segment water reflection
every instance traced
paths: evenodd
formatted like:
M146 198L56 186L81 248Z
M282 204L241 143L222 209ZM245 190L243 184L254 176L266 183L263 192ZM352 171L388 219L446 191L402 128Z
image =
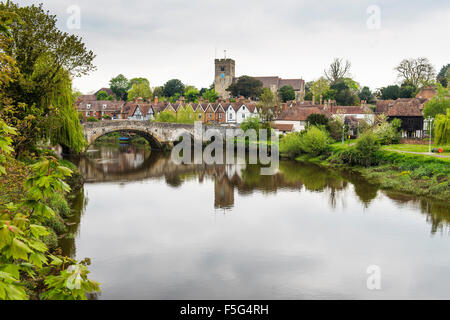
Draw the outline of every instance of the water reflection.
M103 298L157 298L161 299L210 298L269 298L405 298L450 297L450 243L446 231L450 222L450 203L381 191L353 172L330 170L319 166L291 161L281 161L277 175L261 177L259 165L174 165L169 154L153 153L148 149L134 146L95 146L88 157L79 160L79 167L86 179L85 189L73 198L74 217L69 230L75 234L75 239L64 239L63 244L65 252L78 258L92 257L93 278L102 282ZM380 264L386 277L385 292L371 293L365 286L367 265ZM429 237L431 228L431 234L442 233L442 237Z

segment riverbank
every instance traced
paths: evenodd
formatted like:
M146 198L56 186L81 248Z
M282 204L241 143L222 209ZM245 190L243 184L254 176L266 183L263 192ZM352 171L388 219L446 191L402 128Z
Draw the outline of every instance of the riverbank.
M307 154L303 154L295 158L297 161L312 162L330 167L343 168L358 172L369 182L376 185L382 189L387 190L406 193L418 196L424 196L440 200L446 200L450 199L450 158L439 158L421 155L402 153L381 149L375 152L374 157L378 164L370 166L351 165L339 160L339 156L344 152L348 151L351 146L335 144L330 146L330 151L323 155L314 157Z

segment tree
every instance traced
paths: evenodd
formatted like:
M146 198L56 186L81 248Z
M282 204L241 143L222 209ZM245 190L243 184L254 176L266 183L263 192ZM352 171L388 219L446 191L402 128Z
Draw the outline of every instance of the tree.
M107 100L109 96L107 92L104 91L100 91L97 93L96 100L101 101L103 100Z
M362 100L364 100L368 103L373 103L374 101L374 95L371 91L369 87L365 86L364 86L359 93L359 98Z
M124 75L120 74L119 75L111 79L109 83L111 91L115 94L117 99L126 101L127 99L127 95L128 91L130 88L130 83Z
M142 98L147 101L151 100L153 98L151 89L150 89L148 81L142 81L140 82L134 82L133 86L132 87L128 92L127 97L128 95L128 101L134 101L139 98Z
M200 94L197 88L193 87L194 86L189 86L189 88L185 89L185 93L184 93L186 100L186 101L191 102L197 102Z
M210 102L214 102L219 98L219 94L213 89L209 89L211 90L206 90L202 95L203 99L204 99Z
M423 114L425 118L430 118L428 117L435 118L439 114L445 114L448 108L450 108L450 88L444 88L439 84L437 84L438 93L424 105Z
M136 77L138 78L133 78L129 81L130 85L130 87L133 87L133 85L138 84L144 83L145 84L149 87L150 87L150 83L148 79L146 78L140 77Z
M325 115L321 114L317 114L313 113L308 116L306 120L311 126L322 126L328 129L329 124L329 120Z
M355 105L359 103L358 90L358 84L350 78L343 78L336 83L330 86L330 90L335 90L335 100L338 105Z
M279 91L279 96L282 102L285 102L295 100L296 97L295 92L292 86L288 85L284 85L286 86L281 87Z
M344 62L342 58L335 58L328 68L328 70L324 70L324 73L326 77L331 83L331 84L335 84L340 80L351 75L350 74L351 63L347 60Z
M176 79L173 79L166 82L163 87L163 95L169 98L174 96L179 93L179 96L183 95L184 91L184 85L180 80Z
M442 114L438 114L436 117L435 122L435 143L437 144L446 145L450 144L450 109L447 109L447 113L446 115Z
M162 98L164 95L163 91L163 87L159 86L154 88L153 93L154 97L157 97Z
M381 93L381 99L384 100L395 100L399 98L400 90L399 86L397 85L389 85L391 86L384 87L380 89Z
M324 77L320 77L320 78L312 83L311 87L311 91L316 101L320 101L320 97L321 95L323 100L326 92L330 90L330 84L328 80Z
M417 87L407 82L403 82L399 89L399 98L411 98L415 97L416 91L417 91Z
M436 79L443 87L447 87L449 82L450 82L450 64L448 64L443 66L438 74Z
M258 117L247 117L240 125L240 127L244 132L250 129L256 130L255 131L258 136L259 135L260 123Z
M393 70L396 70L398 74L398 78L402 80L402 82L405 81L416 87L427 84L433 80L435 76L435 70L432 64L427 59L422 57L423 58L411 59L406 59L402 60L398 66Z
M1 14L14 12L20 20L15 21L10 24L7 32L12 36L8 39L2 38L0 52L14 59L17 70L14 75L14 81L4 88L4 96L8 97L10 104L5 118L7 122L17 128L20 133L14 139L14 146L18 155L34 147L38 140L45 138L52 138L52 142L64 144L75 151L81 151L84 139L75 108L71 85L71 78L84 75L96 68L92 63L95 56L92 51L88 51L79 37L58 30L56 17L43 10L42 5L21 7L8 1L6 4L0 3ZM4 112L6 107L2 106Z
M241 76L238 80L229 86L226 91L230 92L232 96L236 97L243 96L247 98L251 98L256 99L262 93L263 89L263 84L261 81L249 76Z
M277 97L269 88L265 88L260 96L258 107L260 118L262 122L268 126L269 123L273 120L276 115L275 114L275 106L279 106L280 102L278 101Z

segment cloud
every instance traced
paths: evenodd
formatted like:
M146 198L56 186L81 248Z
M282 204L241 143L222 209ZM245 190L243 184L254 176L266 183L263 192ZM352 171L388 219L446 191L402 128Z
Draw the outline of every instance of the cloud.
M188 1L174 0L164 1L46 0L44 7L58 16L60 28L66 30L67 8L71 5L78 5L81 10L81 30L69 30L82 36L88 47L97 54L96 64L99 71L75 81L75 86L85 92L91 91L106 85L111 77L121 73L129 77L144 76L149 78L152 86L159 85L172 78L178 78L186 83L205 88L212 83L214 75L213 62L215 55L222 56L225 48L229 55L236 60L236 74L263 75L278 75L282 77L302 77L308 81L318 78L329 63L335 57L344 57L352 62L352 73L357 81L374 88L395 82L394 66L402 59L408 57L427 56L438 69L448 62L449 42L445 41L450 19L450 2L441 0L430 3L421 1L335 1L327 0L318 2L287 0L271 1L265 0L231 1L223 2L207 0ZM381 11L381 30L369 30L366 25L368 15L366 11L369 5L378 5ZM40 1L18 1L23 5Z

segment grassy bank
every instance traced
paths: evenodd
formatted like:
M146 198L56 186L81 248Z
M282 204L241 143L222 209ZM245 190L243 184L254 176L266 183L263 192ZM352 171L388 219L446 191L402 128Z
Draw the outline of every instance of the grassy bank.
M386 150L389 146L384 147L375 152L373 156L374 164L366 166L354 165L340 161L341 155L350 150L351 146L337 143L330 146L330 151L319 156L313 156L306 154L302 154L296 158L296 160L313 162L328 166L343 167L360 172L362 176L372 183L377 185L382 189L408 193L420 196L425 196L443 200L450 200L450 158L441 158L421 155L402 153Z

